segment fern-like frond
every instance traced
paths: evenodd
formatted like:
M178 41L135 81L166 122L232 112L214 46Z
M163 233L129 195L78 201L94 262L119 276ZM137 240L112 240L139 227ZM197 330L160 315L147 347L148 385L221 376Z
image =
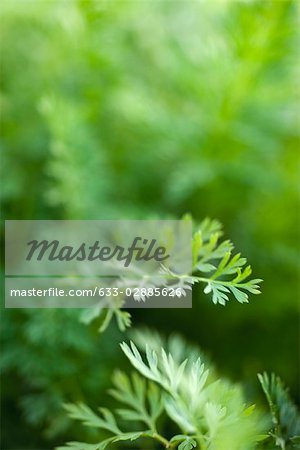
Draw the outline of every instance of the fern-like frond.
M259 380L266 397L270 410L271 417L273 425L270 435L275 440L275 445L283 450L290 448L300 448L299 444L300 438L300 415L295 405L292 401L286 388L280 378L273 373L269 376L266 372L258 375Z
M230 298L234 298L241 303L248 303L249 294L260 294L260 279L250 279L252 270L246 259L239 253L233 255L234 245L228 240L222 240L223 233L221 225L218 221L205 218L195 229L191 243L192 265L191 273L175 273L169 268L162 266L161 272L165 277L164 288L175 290L177 296L185 296L188 291L192 290L193 285L197 283L204 283L204 294L210 295L214 304L225 305ZM131 325L131 318L130 313L121 309L124 303L124 299L118 298L115 307L108 309L104 298L101 305L96 306L90 310L83 312L82 319L83 323L89 323L100 316L101 322L98 330L103 332L115 316L119 328L122 332ZM141 278L138 282L140 286L152 286L149 276L145 274L145 279ZM146 301L146 295L136 297L137 301ZM134 285L135 280L124 280L128 286ZM191 216L187 215L182 219L192 221ZM153 287L158 286L156 278L153 282Z
M124 373L118 370L114 375L113 380L114 384L114 388L109 391L112 396L121 403L126 404L126 409L123 407L117 410L118 414L125 420L143 422L149 429L156 430L156 422L161 413L163 408L162 401L158 388L152 383L148 382L136 373L132 375L131 379Z
M142 353L132 341L130 345L122 343L121 348L137 372L130 376L119 371L115 373L113 380L114 386L110 393L119 404L115 415L100 407L98 415L84 404L66 406L72 417L80 420L88 426L105 429L113 436L92 446L86 445L85 449L101 450L115 442L142 438L155 439L166 449L191 450L197 448L201 450L246 450L253 449L261 437L263 423L253 405L247 408L239 387L222 380L209 379L209 370L201 361L196 352L183 359L175 357L161 346L158 350L147 346ZM173 424L166 429L178 428L174 436L164 436L159 430L159 425L168 420ZM80 443L71 443L58 450L80 449ZM118 415L123 423L130 423L130 431L123 431L117 420ZM137 424L142 427L136 431Z

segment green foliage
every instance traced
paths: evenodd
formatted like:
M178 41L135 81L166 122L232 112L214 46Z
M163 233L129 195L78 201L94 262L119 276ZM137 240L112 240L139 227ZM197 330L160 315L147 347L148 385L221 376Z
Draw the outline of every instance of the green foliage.
M171 354L176 366L180 366L181 362L185 360L187 355L189 355L187 363L187 370L189 369L194 361L201 360L203 364L209 368L209 379L212 381L217 379L214 366L205 353L200 350L199 346L186 341L180 334L174 332L167 337L163 334L160 333L155 330L143 327L144 328L134 328L128 331L131 339L142 353L146 353L146 347L150 348L159 354L164 347L166 354Z
M192 246L193 252L194 270L200 273L198 280L207 284L204 290L206 294L212 292L212 302L224 305L229 298L228 294L232 294L241 303L248 302L248 296L245 290L253 294L260 294L258 283L262 281L261 279L245 280L251 275L252 271L249 265L243 268L248 260L241 257L239 253L232 256L233 245L230 241L226 240L219 243L219 239L222 234L221 227L219 223L215 221L210 221L206 219L200 225L194 236Z
M1 158L2 181L0 195L5 219L98 219L179 217L188 210L198 224L203 216L218 217L237 246L245 252L259 276L265 280L263 296L245 309L233 301L224 309L215 309L204 298L225 302L236 294L219 289L220 283L197 282L193 290L193 315L181 310L133 312L134 323L154 326L167 333L175 330L198 343L235 379L243 379L254 389L251 379L265 368L273 370L287 380L293 396L298 396L298 378L295 368L298 355L298 280L299 206L298 47L298 1L200 1L124 2L89 0L51 1L4 1L1 5ZM95 327L107 327L113 314L124 330L130 319L126 312L116 308L86 327L78 323L78 312L2 310L2 402L6 412L1 447L9 449L54 447L57 434L67 437L70 422L60 410L60 403L81 401L91 404L97 395L101 399L110 375L110 368L122 364L113 344L121 338L114 326L110 326L101 345ZM76 440L87 440L86 429L70 431ZM182 360L190 353L171 341L173 359L180 347ZM211 278L210 266L202 265L201 276ZM89 310L82 319L89 323L91 314L98 317L98 312ZM219 265L222 258L202 264ZM241 289L240 300L245 300L246 289ZM159 354L161 345L157 340L155 350ZM203 288L212 291L204 295Z
M229 448L233 450L253 449L256 443L262 439L261 434L263 427L262 417L254 409L254 405L246 408L244 399L239 387L221 379L216 380L209 377L209 371L204 365L199 358L190 357L180 362L161 347L159 352L147 346L144 357L132 341L129 345L122 343L121 348L139 374L135 373L130 377L122 372L116 372L114 379L114 389L109 392L121 404L125 404L126 408L118 408L116 412L123 422L133 422L132 429L140 425L135 431L125 432L121 431L115 416L104 408L100 409L101 416L97 415L85 405L81 404L65 406L71 417L79 420L88 426L99 427L111 432L113 436L93 445L102 450L114 442L144 438L151 438L156 440L166 448L178 448L179 450L206 449L224 450ZM158 422L162 415L177 426L178 432L169 438L160 433ZM59 447L58 450L89 448L89 444L71 442L65 447Z
M40 310L26 310L17 312L12 310L6 311L6 320L2 324L2 352L0 368L2 379L2 395L3 407L11 402L11 395L15 398L18 414L23 416L31 435L35 436L37 430L42 429L41 438L45 448L50 441L72 429L72 423L65 415L61 408L62 403L79 400L92 401L95 391L99 392L107 387L111 371L114 367L115 355L114 347L118 341L115 330L111 328L106 334L107 341L101 341L97 329L83 326L79 321L80 311L69 309L65 310L44 309ZM11 409L7 406L7 418L10 413ZM21 442L26 439L21 433L20 438ZM32 447L40 445L33 440ZM76 437L76 430L73 426L73 432ZM23 350L30 349L30 354ZM99 345L102 346L99 354Z
M286 388L280 378L273 374L269 375L265 373L257 375L262 387L269 405L272 421L274 428L270 431L270 435L273 439L276 446L284 450L296 448L300 448L300 415L295 405L292 401Z
M46 437L54 437L69 427L69 423L60 413L60 405L66 398L75 396L83 389L88 396L92 390L95 382L95 375L91 370L92 361L99 361L99 355L95 356L96 344L93 340L93 334L82 329L80 324L73 322L78 318L79 312L46 310L39 312L26 312L26 320L18 331L10 329L11 325L7 322L6 334L14 341L4 354L2 369L5 374L12 370L16 370L35 392L21 397L20 404L25 413L27 419L32 425L39 426L44 423ZM258 280L253 280L246 283L240 283L243 276L251 273L250 268L244 270L243 275L239 268L246 264L246 259L237 255L230 259L230 253L233 249L233 244L228 241L218 242L222 232L219 222L205 219L197 229L192 240L193 266L194 272L192 276L185 274L178 275L168 271L171 281L183 281L182 288L190 288L190 284L195 282L205 283L205 293L209 286L217 285L219 289L234 289L242 295L240 288L251 290L254 294L259 292L253 286ZM105 309L101 305L84 311L81 315L81 321L87 324L99 317L101 323L100 331L104 331L108 326L112 318L116 317L119 330L124 331L130 324L130 313L121 309L122 302L114 308ZM66 389L64 380L56 381L58 377L67 377L74 366L73 357L66 356L66 348L71 348L75 355L80 358L89 356L87 361L77 366L77 371L84 372L88 367L90 379L83 381L83 386L78 385L76 380ZM26 355L23 351L24 343L32 349L30 363L26 359ZM63 323L65 327L65 334L57 333ZM60 362L58 367L53 363L54 353L56 362ZM164 355L165 364L168 365L168 358ZM169 367L169 373L172 374L172 367ZM218 302L224 304L222 297ZM41 369L41 357L44 362ZM175 386L177 380L171 380ZM226 280L229 275L233 280ZM44 328L47 323L46 334Z
M227 240L219 241L223 234L221 225L217 220L204 219L196 229L193 235L191 246L192 259L193 261L191 273L176 274L163 265L162 274L166 275L168 282L163 284L166 288L180 289L182 295L186 295L186 291L192 289L192 285L196 283L202 283L205 285L204 294L211 294L212 300L214 304L218 304L225 305L228 300L230 295L236 299L239 303L248 303L248 295L245 291L254 294L260 294L259 285L262 279L248 279L252 272L250 264L245 267L247 260L238 253L232 256L234 247L231 241ZM99 331L105 331L112 318L116 316L118 325L121 331L131 325L131 318L130 313L121 310L123 303L119 298L115 308L106 309L106 299L104 298L100 304L93 308L83 312L81 320L86 324L90 323L100 316L101 324ZM187 220L193 220L187 215L183 217ZM145 280L149 281L149 277L147 273Z

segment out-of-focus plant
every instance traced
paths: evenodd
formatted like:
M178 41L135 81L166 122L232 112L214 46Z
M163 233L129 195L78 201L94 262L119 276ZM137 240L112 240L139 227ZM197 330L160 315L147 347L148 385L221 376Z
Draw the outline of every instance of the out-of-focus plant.
M273 426L269 433L275 446L283 450L295 448L300 448L300 418L299 413L295 405L291 399L287 389L279 377L275 376L275 374L268 375L267 373L257 375L262 387L269 405Z
M121 344L122 349L137 372L129 376L118 370L113 378L114 386L110 393L118 402L117 416L107 409L99 407L99 414L82 403L64 405L70 417L79 420L86 426L106 431L110 436L96 443L71 442L57 450L102 450L114 443L125 441L133 441L144 438L153 439L159 442L160 446L168 449L190 450L194 449L237 450L270 448L267 434L268 420L264 419L262 412L258 412L254 405L246 406L240 387L222 379L218 379L213 369L210 375L210 366L206 367L195 347L188 358L183 361L180 349L185 349L186 344L177 336L169 340L169 346L174 349L174 356L162 347L157 351L145 342L145 337L136 332L137 339L143 342L144 353L139 350L133 342ZM300 421L299 414L283 389L281 381L272 376L271 388L267 374L260 378L267 397L271 396L270 407L276 430L269 434L276 439L274 445L286 450L298 447ZM159 431L162 416L166 418L177 425L172 435ZM126 422L132 423L128 431L123 431Z
M109 392L122 408L116 409L116 415L104 408L99 408L100 415L83 403L66 404L65 408L70 418L79 420L85 425L99 430L101 436L104 429L104 437L97 443L70 442L57 450L75 449L80 450L103 450L113 444L118 447L119 442L141 440L143 446L145 439L157 440L159 447L185 449L240 449L274 450L278 448L284 450L291 450L299 448L300 438L300 414L279 377L265 373L258 377L270 408L269 413L253 405L247 407L241 388L218 376L213 365L198 347L187 342L179 334L173 334L168 339L151 329L133 329L130 334L138 345L121 343L122 350L138 373L127 375L119 370L115 372L113 379L114 387ZM170 420L176 424L181 434L170 435ZM128 422L133 424L129 431L121 431Z
M88 406L81 403L65 405L71 418L78 419L86 425L108 431L112 436L95 444L71 442L65 447L59 447L59 450L73 449L84 450L90 449L103 450L112 443L116 442L146 438L157 440L162 447L184 450L199 449L251 449L260 438L263 427L259 420L259 414L254 411L254 406L246 406L240 388L224 380L209 378L209 371L199 358L190 357L184 360L178 360L161 348L159 352L146 345L146 360L132 341L129 347L125 342L120 346L137 372L129 376L119 370L114 377L114 388L109 392L118 402L117 414L120 420L107 409L100 408L100 415L93 412ZM176 425L174 433L168 438L159 431L159 423L163 414ZM124 421L133 423L129 432L121 431Z
M27 309L23 311L6 310L6 321L2 321L1 334L2 353L0 367L2 382L2 408L5 412L5 419L3 425L2 438L6 448L27 445L31 448L41 447L45 448L59 436L63 435L71 428L76 435L76 429L63 413L61 407L61 403L79 400L92 402L96 391L100 392L107 388L115 362L115 346L120 338L113 326L107 332L107 340L102 342L96 328L91 327L84 327L79 321L80 311L71 309L61 310L50 309L34 310ZM22 420L26 427L21 427L17 437L12 438L13 434L10 423L15 421L14 417Z
M274 370L287 380L294 395L298 393L297 375L294 362L297 357L298 319L298 204L299 128L297 122L298 106L298 2L293 0L278 2L244 1L141 2L67 1L54 0L50 2L4 1L1 5L1 121L2 183L0 193L5 219L76 219L178 217L188 210L198 222L203 215L220 218L237 246L242 249L265 282L263 301L250 304L246 315L233 301L216 316L209 302L204 302L203 290L194 286L194 317L173 311L144 315L134 312L134 320L170 330L175 322L179 331L202 344L230 376L253 379L255 373L264 369ZM82 338L76 314L66 319L64 311L56 311L58 327L50 350L43 340L54 323L47 314L34 311L3 311L1 320L5 331L5 397L7 432L2 436L4 448L47 447L42 437L46 428L65 430L59 419L53 428L51 423L62 395L52 394L60 373L68 373L69 359L72 358L73 374L88 373L81 350L69 352L62 330L67 323L74 328L75 346L80 347ZM26 418L43 409L43 418L32 433L17 406L21 403L26 407ZM26 401L25 397L42 392L38 389L41 367L39 358L52 367L42 375L49 380L42 385L47 395ZM100 358L90 333L85 331L92 358ZM49 353L56 354L58 364L50 364ZM101 390L94 382L90 390L91 396ZM199 328L199 316L204 318L206 326ZM34 343L31 337L38 330L38 337ZM111 359L119 357L111 350Z

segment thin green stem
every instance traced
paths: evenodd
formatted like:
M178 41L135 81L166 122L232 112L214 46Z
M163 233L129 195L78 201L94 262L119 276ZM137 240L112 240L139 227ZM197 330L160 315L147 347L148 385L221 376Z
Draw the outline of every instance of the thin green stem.
M158 441L163 444L166 449L173 448L173 444L157 432L154 432L152 437Z

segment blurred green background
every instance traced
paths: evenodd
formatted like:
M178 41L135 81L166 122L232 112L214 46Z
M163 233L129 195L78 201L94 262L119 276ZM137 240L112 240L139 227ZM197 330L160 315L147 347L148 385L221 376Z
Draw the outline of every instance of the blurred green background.
M299 277L299 37L297 32L299 3L290 1L84 1L76 0L26 1L2 1L1 12L1 62L2 160L3 180L1 195L5 219L112 219L179 218L188 211L198 220L208 216L222 221L227 235L253 266L255 277L264 278L263 293L245 306L231 301L226 307L214 306L198 287L193 290L193 311L161 310L133 311L134 325L148 325L167 334L176 330L199 345L212 359L221 373L235 381L242 380L254 396L258 391L256 373L263 370L274 371L283 378L298 401ZM69 439L84 439L82 429L70 423L61 407L62 401L83 399L92 406L107 403L105 391L110 382L112 369L123 364L118 344L123 337L113 325L103 336L97 332L97 324L87 327L78 322L78 310L2 310L2 391L3 427L1 449L45 449Z

